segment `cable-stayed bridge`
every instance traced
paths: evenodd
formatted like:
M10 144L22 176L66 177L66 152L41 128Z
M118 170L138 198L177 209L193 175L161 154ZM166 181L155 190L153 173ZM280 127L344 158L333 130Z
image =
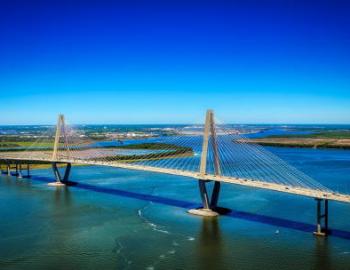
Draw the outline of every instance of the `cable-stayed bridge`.
M0 153L0 163L6 167L2 172L11 175L11 167L15 166L16 176L21 177L23 168L26 164L29 173L29 164L51 163L57 181L51 185L60 186L70 184L69 177L72 164L79 164L105 166L183 176L193 179L198 180L200 195L204 208L189 210L193 214L207 216L216 216L220 210L218 204L221 182L263 189L315 198L317 202L317 235L326 235L328 230L328 200L350 203L350 195L336 192L324 186L295 168L291 166L259 145L251 144L233 129L223 125L217 125L212 111L208 109L204 125L184 128L169 136L163 136L129 144L124 144L113 139L108 141L88 136L66 124L63 114L59 116L55 129L49 129L46 133L38 135L36 140L28 148L10 149L2 149ZM207 183L212 181L214 184L211 192L209 192Z

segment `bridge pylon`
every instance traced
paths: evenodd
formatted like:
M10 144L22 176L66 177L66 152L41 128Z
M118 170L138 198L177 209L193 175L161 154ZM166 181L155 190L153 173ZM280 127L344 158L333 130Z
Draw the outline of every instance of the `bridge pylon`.
M68 138L66 125L65 120L64 114L60 114L57 121L55 137L52 156L52 167L56 180L57 181L53 183L49 183L49 185L58 186L63 186L67 184L68 182L69 177L71 169L71 163L66 163L66 167L65 169L64 176L62 177L57 165L61 157L58 154L58 153L60 149L60 138L63 137L63 140L64 148L67 153L67 154L64 159L69 159L70 153Z
M55 161L58 159L58 154L57 156L60 146L60 139L62 135L64 140L63 142L65 148L67 152L67 157L69 157L69 146L67 132L65 121L65 118L63 114L60 114L57 121L55 137L53 149L52 160Z
M210 147L212 149L214 173L215 176L220 176L221 174L220 158L219 153L217 141L217 137L213 110L207 110L206 114L203 137L201 157L200 164L200 168L199 175L200 177L198 181L200 194L203 206L202 208L194 209L189 210L189 213L197 215L214 217L218 215L217 208L218 198L219 200L220 186L221 186L219 181L215 181L212 190L211 196L210 198L207 190L207 186L208 180L203 180L208 172L208 155Z

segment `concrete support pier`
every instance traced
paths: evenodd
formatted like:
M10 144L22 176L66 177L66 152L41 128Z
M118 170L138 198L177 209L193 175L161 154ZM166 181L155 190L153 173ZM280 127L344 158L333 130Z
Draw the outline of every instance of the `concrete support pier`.
M7 175L10 176L11 176L11 167L9 162L7 165Z
M1 167L1 174L4 174L10 176L11 174L11 170L10 163L8 162L5 163L0 165ZM3 164L5 168L3 170Z
M204 176L207 174L207 167L208 155L209 143L211 144L213 151L214 163L214 167L215 175L217 176L221 175L220 161L219 156L219 152L217 142L215 125L214 118L214 114L212 110L207 110L203 137L202 150L200 164L200 174ZM214 217L219 215L216 210L219 196L220 188L220 182L215 181L214 186L212 191L211 200L208 194L206 185L207 181L199 179L199 189L203 207L198 209L192 209L187 212L191 213L191 214L210 217Z
M63 178L59 170L56 162L54 162L53 161L52 166L56 180L56 182L50 183L47 185L54 186L65 186L68 182L71 169L71 163L67 163L66 166Z
M16 177L20 179L23 178L22 171L22 164L18 163L20 164L16 164Z
M188 212L191 214L203 216L208 217L215 217L219 215L219 214L216 210L219 196L220 188L220 183L215 181L214 186L212 192L211 198L209 198L209 197L206 185L207 181L203 180L198 180L200 194L203 206L202 208L194 209L190 209Z
M4 164L0 163L0 172L1 174L5 174L6 173L3 169L3 165Z
M316 217L317 221L316 230L314 233L314 235L319 236L327 236L329 231L328 230L328 200L326 199L322 199L316 198L317 206L317 212ZM322 206L323 203L323 208Z
M28 162L27 166L27 170L26 168L27 173L26 177L29 178L31 177L30 172L30 165Z

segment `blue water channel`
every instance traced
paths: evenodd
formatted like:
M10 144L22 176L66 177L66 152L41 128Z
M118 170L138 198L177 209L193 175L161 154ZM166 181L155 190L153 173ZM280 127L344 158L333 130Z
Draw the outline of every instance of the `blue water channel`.
M0 179L0 269L180 269L267 269L271 270L296 269L329 269L350 270L350 205L330 201L330 226L333 234L327 238L316 238L312 233L315 227L316 204L313 199L268 191L224 184L220 199L220 206L230 208L232 212L215 220L189 215L186 210L199 206L200 200L196 181L182 177L103 167L77 166L72 169L71 180L77 182L76 186L61 188L50 187L46 184L54 179L51 169L32 170L32 179L19 179L2 175ZM282 148L269 147L270 151L325 185L339 191L350 193L350 150Z

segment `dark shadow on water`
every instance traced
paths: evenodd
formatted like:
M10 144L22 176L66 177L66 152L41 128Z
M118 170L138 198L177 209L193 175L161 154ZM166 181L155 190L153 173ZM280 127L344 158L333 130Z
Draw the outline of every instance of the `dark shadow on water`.
M189 209L194 207L198 207L198 204L193 203L180 200L172 199L151 195L122 190L118 189L102 187L83 183L77 182L69 182L69 186L86 190L102 193L120 196L146 201L151 201L157 203ZM32 180L48 183L53 182L52 178L39 176L32 176Z
M151 195L117 189L113 188L109 188L77 182L71 182L73 188L78 188L95 192L119 196L136 199L144 201L150 201L161 204L183 208L185 209L198 208L199 204L197 203ZM226 211L223 215L228 217L240 219L264 224L282 227L286 228L310 233L315 231L315 225L286 219L242 211L230 210L232 211ZM336 229L332 229L330 232L331 235L336 237L350 240L350 232ZM32 180L39 181L47 183L52 182L52 178L39 176L32 176Z

